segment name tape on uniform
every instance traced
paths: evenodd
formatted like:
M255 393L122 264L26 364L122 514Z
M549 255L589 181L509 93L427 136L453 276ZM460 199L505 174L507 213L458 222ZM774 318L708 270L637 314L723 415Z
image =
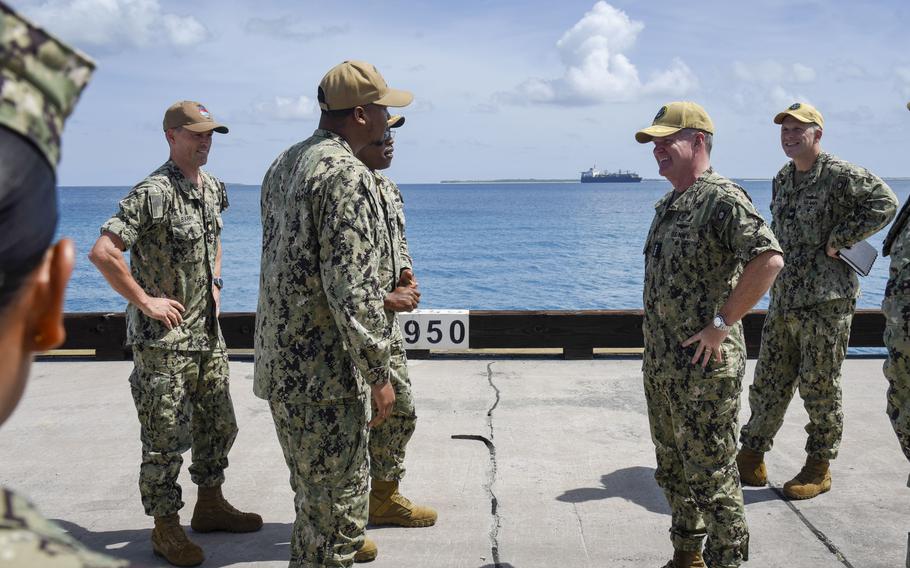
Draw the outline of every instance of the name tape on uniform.
M469 346L469 310L453 310L420 309L410 312L403 312L398 314L405 347L411 349L434 349L467 350Z

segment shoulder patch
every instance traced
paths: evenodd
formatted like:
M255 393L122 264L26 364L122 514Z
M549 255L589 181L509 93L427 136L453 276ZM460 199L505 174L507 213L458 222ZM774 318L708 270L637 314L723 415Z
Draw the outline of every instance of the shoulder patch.
M734 205L734 203L725 199L721 199L716 206L712 218L712 224L720 231L722 231L732 216Z
M164 197L160 189L156 188L152 188L147 192L148 206L151 218L158 221L164 217Z
M835 188L839 191L843 191L847 186L849 179L847 175L843 175L838 176L835 184Z

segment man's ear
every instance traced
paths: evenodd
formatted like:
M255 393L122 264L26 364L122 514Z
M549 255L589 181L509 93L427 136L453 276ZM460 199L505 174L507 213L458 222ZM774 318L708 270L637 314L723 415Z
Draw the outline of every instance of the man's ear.
M30 299L29 331L31 335L30 351L37 352L46 351L62 344L65 338L65 331L63 323L64 300L66 287L73 269L75 252L73 242L68 239L63 239L54 245L47 253L32 280L31 291L27 292Z
M358 124L363 125L367 124L368 120L366 111L363 106L358 106L353 108L353 115L354 119Z

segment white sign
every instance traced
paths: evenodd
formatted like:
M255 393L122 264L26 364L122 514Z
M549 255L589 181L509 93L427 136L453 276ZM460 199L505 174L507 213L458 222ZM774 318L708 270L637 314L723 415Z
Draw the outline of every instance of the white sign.
M428 349L467 350L469 346L469 310L443 310L419 309L411 312L402 312L398 314L399 321L406 349Z

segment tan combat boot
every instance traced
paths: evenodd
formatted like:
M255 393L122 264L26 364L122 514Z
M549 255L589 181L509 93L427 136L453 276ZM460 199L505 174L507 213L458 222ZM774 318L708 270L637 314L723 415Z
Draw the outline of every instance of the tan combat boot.
M397 525L405 527L428 527L434 525L438 515L433 509L415 505L398 492L398 481L384 481L373 479L369 499L369 523L373 525Z
M151 538L154 554L163 557L166 561L175 566L188 567L200 565L204 560L204 553L200 547L188 539L181 525L177 514L155 517L155 527L152 533Z
M354 563L365 563L375 560L378 554L378 548L374 541L368 538L365 538L364 543L360 549L354 554Z
M706 568L706 565L699 551L681 551L675 550L673 559L662 568Z
M747 448L743 447L736 456L736 461L740 474L741 484L745 486L760 487L766 486L768 481L766 467L763 461L763 453L754 451Z
M191 523L192 530L202 533L220 531L235 533L244 533L257 531L261 528L263 523L260 515L253 513L240 512L224 499L220 486L205 488L207 487L198 487L198 496Z
M832 482L829 466L829 461L807 457L805 465L796 477L784 484L783 492L788 498L798 500L809 499L830 490Z

